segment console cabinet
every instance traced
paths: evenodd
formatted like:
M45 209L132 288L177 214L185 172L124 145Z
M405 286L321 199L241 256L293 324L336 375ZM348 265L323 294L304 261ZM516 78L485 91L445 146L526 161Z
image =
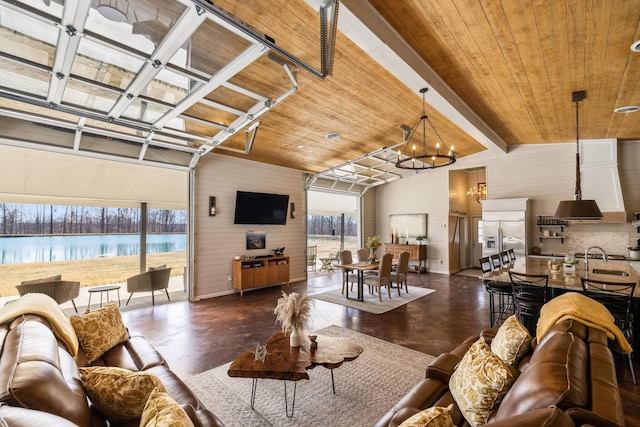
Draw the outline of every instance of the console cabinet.
M427 249L427 245L415 245L399 244L385 243L385 253L391 253L394 259L397 259L400 253L405 251L409 251L409 257L410 261L418 261L418 272L426 272Z
M234 290L239 290L242 297L244 290L284 284L288 283L290 278L289 261L289 257L283 256L269 256L260 258L233 260L233 282Z

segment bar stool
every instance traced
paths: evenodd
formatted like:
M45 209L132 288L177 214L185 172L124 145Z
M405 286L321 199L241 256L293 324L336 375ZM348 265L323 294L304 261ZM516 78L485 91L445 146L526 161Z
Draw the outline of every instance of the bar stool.
M515 314L523 325L527 328L532 336L536 336L536 327L541 307L547 302L548 275L540 274L530 274L516 273L510 271L509 276L511 281Z
M511 262L515 261L516 260L516 256L514 250L515 249L509 249L508 248L507 253Z
M633 315L631 307L634 291L636 286L636 282L607 282L599 280L581 277L581 281L584 294L590 298L602 303L614 317L615 323L621 330L629 342L633 343ZM630 366L633 383L637 385L637 381L633 364L632 352L626 355Z
M489 295L490 328L505 320L513 305L512 298L512 289L511 284L496 280L491 276L494 270L492 261L490 257L483 257L479 259L482 272L482 280ZM495 302L495 296L498 300L497 308Z

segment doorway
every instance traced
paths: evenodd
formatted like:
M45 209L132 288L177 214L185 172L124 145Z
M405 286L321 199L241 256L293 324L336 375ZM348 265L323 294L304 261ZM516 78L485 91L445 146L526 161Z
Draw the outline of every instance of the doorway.
M309 259L308 274L330 273L336 270L330 266L338 263L338 253L344 250L351 250L354 255L359 246L360 227L359 214L361 197L314 191L309 191L307 195L308 199L307 222L307 247L310 252L312 247L316 254L315 265L313 260Z

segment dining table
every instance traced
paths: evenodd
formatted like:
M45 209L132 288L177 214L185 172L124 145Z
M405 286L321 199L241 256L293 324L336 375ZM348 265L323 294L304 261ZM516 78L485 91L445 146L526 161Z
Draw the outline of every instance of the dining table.
M362 262L347 264L338 264L337 267L341 268L343 276L343 281L347 282L349 271L357 271L357 298L353 298L349 296L349 286L346 286L346 298L359 301L364 301L364 294L363 290L364 282L364 276L366 271L378 270L379 266L378 262L362 261Z

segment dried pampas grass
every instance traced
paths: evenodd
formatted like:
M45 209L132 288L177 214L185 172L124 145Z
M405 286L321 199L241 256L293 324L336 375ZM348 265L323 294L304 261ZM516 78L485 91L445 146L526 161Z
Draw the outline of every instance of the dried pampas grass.
M312 300L306 295L300 295L294 292L287 294L283 291L281 296L278 300L274 312L277 315L276 322L281 324L283 331L292 330L300 332L305 329L309 322L311 317Z

